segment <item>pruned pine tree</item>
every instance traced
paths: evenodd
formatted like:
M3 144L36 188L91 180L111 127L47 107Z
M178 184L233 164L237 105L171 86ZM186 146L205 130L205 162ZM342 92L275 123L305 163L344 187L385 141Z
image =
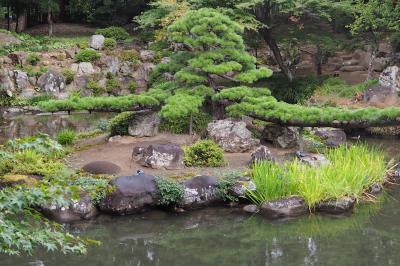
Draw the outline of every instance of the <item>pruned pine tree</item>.
M161 110L161 114L164 118L173 119L180 117L190 117L199 111L207 97L211 97L227 85L232 86L250 85L262 78L266 78L272 76L272 70L265 68L256 68L256 59L245 51L245 47L242 36L243 27L226 16L212 9L205 8L195 11L190 11L181 19L172 24L168 29L169 39L170 44L175 50L168 63L159 65L156 70L158 81L154 84L153 89L167 89L171 95L166 101ZM166 82L165 76L173 77L172 81Z

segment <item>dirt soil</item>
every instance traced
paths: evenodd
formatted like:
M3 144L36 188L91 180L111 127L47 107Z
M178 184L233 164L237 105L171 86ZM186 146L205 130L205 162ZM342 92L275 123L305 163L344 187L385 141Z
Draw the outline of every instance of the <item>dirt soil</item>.
M94 141L90 139L89 146L71 155L67 160L66 164L73 169L78 170L88 163L96 161L106 161L111 162L117 165L122 169L119 175L130 175L135 174L138 169L143 169L147 174L180 178L183 177L188 177L196 175L210 175L219 176L223 173L235 171L246 171L248 163L252 153L225 153L226 166L217 168L187 168L180 170L165 170L145 168L131 159L132 151L134 147L145 147L152 144L177 144L181 146L188 145L196 141L196 138L186 135L161 134L154 137L143 138L127 137L122 137L106 143L104 136L98 138ZM280 158L293 151L271 148L272 153ZM104 138L100 144L99 138Z

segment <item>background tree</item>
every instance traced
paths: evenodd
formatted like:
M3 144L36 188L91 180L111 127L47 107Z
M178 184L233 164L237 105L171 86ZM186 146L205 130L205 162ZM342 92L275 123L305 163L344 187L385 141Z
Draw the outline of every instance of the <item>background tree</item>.
M58 0L39 0L39 7L42 12L47 13L47 17L48 29L48 33L49 37L52 37L53 35L53 17L55 13L59 12L60 9L59 2Z

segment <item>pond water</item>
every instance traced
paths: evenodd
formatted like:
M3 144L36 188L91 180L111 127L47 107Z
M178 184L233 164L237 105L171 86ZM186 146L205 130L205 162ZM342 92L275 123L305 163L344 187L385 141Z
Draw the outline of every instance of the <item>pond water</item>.
M334 217L315 215L284 221L270 221L258 216L250 216L234 208L212 208L181 214L173 214L160 211L155 211L143 214L124 217L101 216L92 221L69 226L69 230L75 234L102 242L101 246L91 246L86 256L63 255L57 252L51 253L39 250L31 256L12 257L0 255L0 266L23 266L27 265L48 266L73 266L77 265L94 266L111 265L126 266L130 265L142 266L147 265L188 266L217 265L221 266L274 265L324 265L340 266L373 265L398 265L400 260L400 188L395 188L381 198L377 203L358 206L350 217ZM20 124L14 132L21 135L32 134L34 130L44 131L51 134L68 125L75 125L82 130L93 125L95 118L85 115L77 118L78 123L71 122L71 117L59 117L47 120L29 130L23 122L15 122ZM396 156L400 149L397 139L381 139L375 138L366 140L372 145L378 145L385 149L391 157ZM27 117L11 121L31 121ZM34 120L42 121L39 117Z
M40 132L48 134L52 136L63 129L68 128L78 131L86 131L94 127L102 121L105 121L116 114L108 113L76 113L71 115L63 114L57 114L51 115L47 114L37 115L22 115L0 119L0 143L1 143L8 139L22 137L32 135Z

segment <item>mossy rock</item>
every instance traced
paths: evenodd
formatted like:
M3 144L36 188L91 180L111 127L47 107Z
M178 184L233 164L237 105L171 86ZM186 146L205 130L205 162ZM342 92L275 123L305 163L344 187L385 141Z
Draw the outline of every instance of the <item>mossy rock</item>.
M83 170L88 173L98 175L113 175L118 174L121 170L121 168L117 165L111 162L105 161L96 161L89 163L82 167L82 171Z
M33 185L37 184L41 177L37 176L26 175L10 174L8 175L6 175L0 178L0 188L11 186L19 185L22 184Z

